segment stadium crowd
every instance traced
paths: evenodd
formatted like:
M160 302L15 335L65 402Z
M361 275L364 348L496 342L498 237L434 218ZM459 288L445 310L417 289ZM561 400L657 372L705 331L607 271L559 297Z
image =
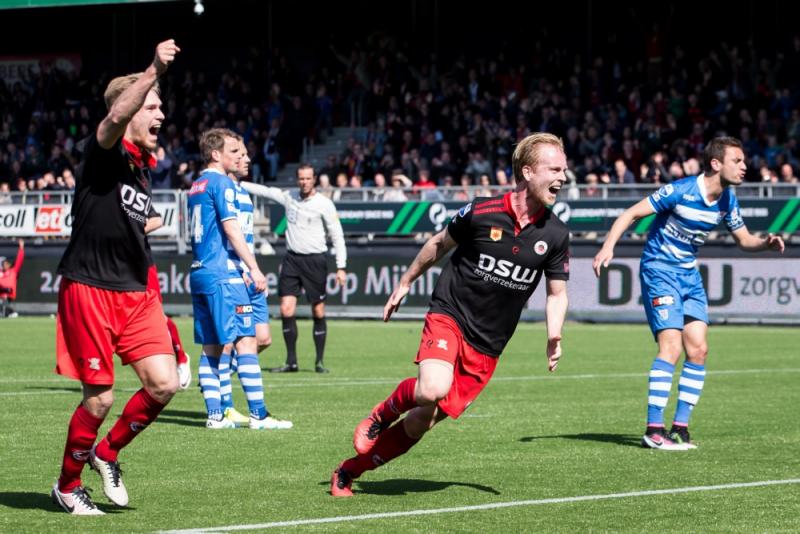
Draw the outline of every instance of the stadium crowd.
M383 186L386 182L426 189L441 185L490 187L507 183L511 178L510 155L515 143L533 131L553 132L564 140L572 178L577 184L662 183L700 172L699 156L708 140L723 133L741 138L749 159L748 182L797 183L800 166L800 81L794 74L800 67L800 37L796 37L783 49L774 48L762 53L751 43L722 43L699 59L690 58L679 43L667 50L656 34L648 47L589 61L575 51L536 43L522 56L503 52L487 57L460 55L448 61L408 52L408 44L377 33L346 51L332 47L320 53L312 69L277 49L266 55L252 48L230 59L223 72L178 69L164 80L162 97L166 116L153 171L153 188L188 188L199 169L198 134L211 127L230 127L245 138L256 182L274 179L280 166L300 159L305 137L322 143L336 125L357 127L343 154L331 157L320 171L333 186ZM35 77L9 85L0 82L0 192L73 189L77 142L88 135L105 112L101 93L109 75L90 81L53 69L44 69Z

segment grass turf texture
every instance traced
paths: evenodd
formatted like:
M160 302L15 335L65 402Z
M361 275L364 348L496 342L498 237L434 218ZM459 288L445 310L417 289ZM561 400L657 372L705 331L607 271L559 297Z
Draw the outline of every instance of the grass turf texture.
M521 324L501 360L493 381L459 421L444 421L405 456L356 480L354 499L334 499L327 494L330 473L341 460L353 454L351 438L355 424L403 378L417 373L413 362L422 322L330 322L326 362L332 374L315 375L310 322L300 322L300 374L265 375L267 405L277 416L295 421L290 431L206 430L202 398L195 381L189 391L178 393L157 422L119 456L132 503L128 509L113 508L102 493L98 475L85 469L83 479L107 517L72 518L52 505L47 492L58 475L68 419L80 397L77 383L52 375L55 325L51 318L1 320L0 435L0 532L143 532L184 528L209 528L351 515L456 507L506 502L800 478L800 427L796 422L800 399L800 358L797 328L749 327L715 327L710 330L709 376L691 428L699 449L683 453L654 452L638 447L644 423L648 370L656 350L646 326L567 324L564 333L564 356L556 374L546 373L544 327L540 324ZM800 484L528 506L300 526L292 530L336 532L374 528L403 532L456 531L633 531L674 529L701 532L800 531ZM102 437L139 384L130 369L118 367L117 401L101 433ZM262 357L262 368L282 364L284 348L278 331L274 345ZM187 318L177 322L192 354L195 376L198 347L191 345L191 323ZM237 379L233 383L237 408L246 413L246 404ZM674 410L677 384L675 377L668 415Z

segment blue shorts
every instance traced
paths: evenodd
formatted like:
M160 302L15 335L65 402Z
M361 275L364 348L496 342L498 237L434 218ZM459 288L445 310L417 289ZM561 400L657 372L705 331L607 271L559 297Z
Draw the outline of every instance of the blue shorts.
M208 293L193 293L192 298L194 318L195 344L222 345L232 342L241 337L255 336L255 330L253 314L253 306L244 284L233 284L221 282Z
M643 303L650 328L655 337L660 330L671 329L683 330L684 325L688 317L708 323L708 303L701 276L697 269L688 269L684 272L657 266L647 267L643 265L639 268Z
M248 292L253 309L253 320L254 324L268 324L269 320L268 305L266 297L266 292L256 292L254 284L250 284L248 287Z

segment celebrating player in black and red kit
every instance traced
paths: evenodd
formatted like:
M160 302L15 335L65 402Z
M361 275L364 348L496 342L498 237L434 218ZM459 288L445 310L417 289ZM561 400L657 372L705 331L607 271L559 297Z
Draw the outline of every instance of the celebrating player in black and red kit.
M514 192L491 198L477 198L458 212L445 229L428 240L401 279L384 308L384 321L388 321L416 279L454 247L454 252L441 274L434 289L417 356L418 378L405 379L388 398L374 407L370 415L357 426L353 439L357 455L341 463L332 476L330 492L335 496L352 496L352 480L408 451L438 422L449 416L455 419L474 401L491 378L500 355L514 332L523 308L544 274L546 278L546 319L548 339L546 348L549 370L555 371L561 355L561 331L567 308L566 282L569 275L569 233L565 225L545 207L555 202L556 196L564 182L567 165L562 142L550 133L536 133L521 140L512 156L516 187ZM407 411L405 418L393 425Z
M117 454L155 419L177 390L178 378L172 346L157 291L148 287L148 269L152 261L145 226L152 215L149 167L150 153L156 146L158 131L164 118L157 80L166 70L180 50L171 39L157 45L154 61L144 72L112 79L104 95L109 112L93 135L86 139L72 208L73 224L70 241L58 269L62 277L59 294L57 329L57 373L82 381L83 399L70 420L60 478L51 493L53 500L67 512L76 515L102 515L82 486L80 475L86 461L101 475L105 495L118 506L128 505L128 495L120 476ZM95 445L98 431L113 403L114 353L133 368L143 385L126 404L119 419L104 438Z

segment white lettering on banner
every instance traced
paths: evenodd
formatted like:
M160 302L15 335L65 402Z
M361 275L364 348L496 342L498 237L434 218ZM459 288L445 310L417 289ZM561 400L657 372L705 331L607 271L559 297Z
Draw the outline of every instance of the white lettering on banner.
M800 259L788 258L713 258L698 261L701 273L705 273L709 311L713 315L728 317L764 318L793 316L800 317ZM615 258L602 276L606 277L605 289L596 278L591 268L592 258L573 258L571 260L570 279L567 285L570 301L569 311L573 314L635 312L631 317L644 319L639 278L639 258ZM544 290L539 287L527 304L529 310L544 311Z
M36 205L22 205L0 206L0 236L19 237L29 237L46 235L59 236L70 236L72 224L71 204L54 204ZM153 207L162 216L163 226L152 233L157 236L178 236L179 225L178 207L177 202L154 202ZM130 200L143 208L147 203L130 187L134 195Z
M54 235L65 235L67 227L71 229L72 219L69 206L63 205L57 205L53 206L38 206L36 209L35 234Z
M366 271L364 287L364 295L389 296L397 285L402 274L407 270L407 266L395 265L390 266L384 266L377 268L373 266L369 266ZM441 267L434 266L429 269L411 285L409 295L421 295L430 296L441 272Z
M392 220L395 215L393 210L354 210L338 209L338 214L340 219L351 220Z

